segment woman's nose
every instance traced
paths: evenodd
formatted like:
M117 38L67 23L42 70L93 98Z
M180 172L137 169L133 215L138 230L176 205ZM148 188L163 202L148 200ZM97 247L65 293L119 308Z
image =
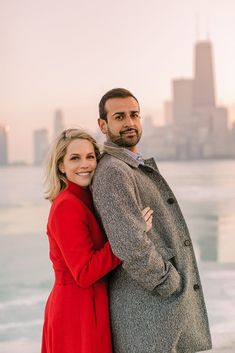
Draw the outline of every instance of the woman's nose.
M89 162L86 160L82 161L81 160L80 167L82 169L88 169L89 165Z

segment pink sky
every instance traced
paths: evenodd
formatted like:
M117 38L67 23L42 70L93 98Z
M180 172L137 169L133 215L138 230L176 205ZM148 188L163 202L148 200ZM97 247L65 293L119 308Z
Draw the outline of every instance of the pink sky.
M208 39L208 34L213 44L217 99L218 103L233 108L235 118L235 44L233 39L235 34L235 2L231 0L164 0L122 0L115 2L104 0L95 1L75 0L0 0L0 38L1 42L0 89L1 94L0 107L0 124L10 125L9 139L11 160L20 159L31 161L33 156L32 139L33 129L46 127L51 130L54 109L63 108L67 125L87 127L90 131L96 130L97 105L102 94L110 88L120 86L128 88L139 98L144 114L151 114L157 124L162 122L161 115L162 103L171 98L171 78L191 77L193 73L193 47L196 39ZM196 14L200 14L198 24L196 26Z

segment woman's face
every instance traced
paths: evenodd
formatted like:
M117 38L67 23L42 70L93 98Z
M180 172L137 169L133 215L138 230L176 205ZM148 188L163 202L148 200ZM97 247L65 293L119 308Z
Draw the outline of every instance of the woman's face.
M66 174L66 178L70 181L78 185L83 188L85 188L89 186L91 182L93 176L97 165L97 161L95 153L94 148L91 142L85 139L75 139L68 145L67 150L62 163L60 163L59 167L60 171Z

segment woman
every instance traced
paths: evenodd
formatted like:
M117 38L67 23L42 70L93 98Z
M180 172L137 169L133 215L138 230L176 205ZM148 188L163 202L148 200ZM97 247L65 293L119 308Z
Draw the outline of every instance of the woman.
M75 129L68 129L61 133L50 151L46 173L48 188L46 196L52 203L49 215L47 230L50 249L50 256L55 273L55 283L46 304L41 353L112 353L109 315L107 285L106 275L122 263L112 252L110 245L95 217L91 193L89 187L96 168L99 155L99 150L95 140L89 135L83 131ZM143 215L146 222L146 232L151 228L152 217L150 208L143 209Z

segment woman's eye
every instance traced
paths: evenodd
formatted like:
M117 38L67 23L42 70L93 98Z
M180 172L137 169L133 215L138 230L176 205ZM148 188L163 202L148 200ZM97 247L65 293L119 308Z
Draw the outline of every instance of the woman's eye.
M87 157L89 158L87 159L94 159L96 157L92 155Z
M79 158L75 156L70 159L72 160L78 160Z

